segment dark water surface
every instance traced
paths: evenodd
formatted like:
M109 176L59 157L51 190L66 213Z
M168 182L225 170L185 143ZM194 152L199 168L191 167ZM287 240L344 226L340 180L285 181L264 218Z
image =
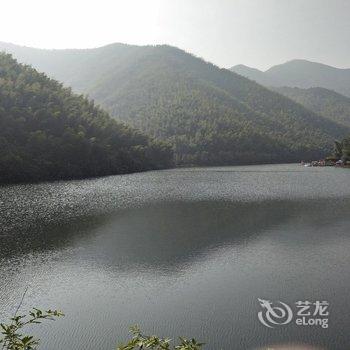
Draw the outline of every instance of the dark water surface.
M350 349L350 169L306 168L296 165L181 169L111 177L91 180L0 187L0 320L4 320L14 312L25 288L29 287L22 310L35 306L44 308L57 307L67 313L64 319L39 328L43 349L58 350L114 349L117 343L126 339L129 326L138 323L145 332L174 337L180 335L199 338L207 343L207 349L252 349L278 343L303 343L336 350ZM258 298L284 302L292 306L298 300L327 300L330 304L329 327L285 325L268 328L259 322L257 314L261 309Z

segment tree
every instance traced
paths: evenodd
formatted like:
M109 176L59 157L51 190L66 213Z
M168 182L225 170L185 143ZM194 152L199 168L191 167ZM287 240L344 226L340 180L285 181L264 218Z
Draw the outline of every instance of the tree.
M43 321L48 320L54 320L59 317L64 316L60 311L56 310L52 310L42 311L38 309L34 308L26 315L16 315L10 319L10 322L6 324L4 323L0 324L1 329L1 333L3 336L0 340L0 344L2 344L2 349L7 350L31 350L36 349L39 344L39 339L37 339L31 335L26 335L22 333L24 328L27 326L35 324L39 324Z
M1 333L3 336L0 340L3 350L36 350L40 343L39 340L32 335L26 335L22 334L23 329L28 325L39 324L45 320L54 320L59 317L64 316L62 312L55 310L42 311L35 308L27 314L29 315L13 316L8 324L2 323L0 325L2 330ZM198 342L194 339L189 340L181 337L178 345L171 346L171 339L167 338L163 338L153 335L144 335L140 330L138 326L131 327L132 338L125 344L117 346L117 350L139 350L143 349L166 350L201 350L204 344Z
M343 139L340 143L339 141L335 141L335 145L334 149L335 157L342 160L344 163L348 161L350 161L350 137Z
M160 338L154 335L143 335L138 326L133 326L135 327L131 327L132 339L127 343L123 345L118 346L116 350L132 350L136 349L140 350L144 348L144 349L165 350L175 349L176 350L199 350L203 347L204 343L199 343L194 339L188 340L181 337L179 338L180 342L178 345L171 346L171 339L167 338Z

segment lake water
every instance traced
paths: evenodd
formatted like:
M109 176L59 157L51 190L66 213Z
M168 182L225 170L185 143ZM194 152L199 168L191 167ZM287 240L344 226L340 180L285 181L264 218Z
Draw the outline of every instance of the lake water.
M335 350L350 348L350 214L350 169L306 168L297 165L260 166L179 169L109 177L89 180L0 187L0 321L13 314L25 289L29 288L22 307L23 311L32 307L59 308L66 312L66 318L41 326L37 330L45 350L115 349L116 344L127 339L129 325L139 324L144 332L173 337L180 335L197 338L207 343L206 349L254 349L272 344L299 343ZM262 310L257 298L289 304L295 313L295 301L329 301L329 327L311 326L298 326L294 322L269 328L258 322L258 312Z

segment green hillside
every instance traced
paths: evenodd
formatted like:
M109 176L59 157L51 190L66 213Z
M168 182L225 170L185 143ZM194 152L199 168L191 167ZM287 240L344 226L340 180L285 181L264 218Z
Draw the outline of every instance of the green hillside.
M179 49L167 46L149 46L143 47L114 44L102 48L86 50L60 50L50 51L25 48L11 49L23 61L30 62L36 67L72 86L74 90L86 93L110 112L115 117L126 122L151 136L171 142L175 150L176 164L181 165L225 165L251 163L290 162L321 157L329 153L332 147L334 138L343 138L350 130L312 112L300 105L251 81L228 70L219 68Z
M172 160L172 153L168 146L152 141L147 137L111 119L108 114L83 97L71 93L70 89L61 87L62 85L29 67L18 64L10 55L0 54L0 183L62 179L78 178L131 172L165 167L170 165Z
M337 93L334 91L322 88L313 88L305 89L285 87L274 88L274 90L295 101L318 114L321 115L346 127L350 127L350 98Z

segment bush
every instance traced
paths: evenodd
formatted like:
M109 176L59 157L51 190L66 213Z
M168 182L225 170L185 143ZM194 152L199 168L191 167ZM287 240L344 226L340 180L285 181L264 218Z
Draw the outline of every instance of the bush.
M26 315L16 315L9 320L11 321L7 324L1 323L0 325L1 329L1 333L3 336L0 340L0 344L2 344L2 349L7 350L31 350L36 349L39 344L40 340L35 338L31 335L25 335L21 333L25 327L30 325L43 323L41 321L48 320L54 320L58 317L65 316L60 311L56 310L41 311L41 310L34 308Z
M15 316L11 318L9 323L0 323L2 338L0 338L0 344L2 344L2 350L35 350L39 345L40 339L35 338L33 335L26 335L22 334L23 329L28 325L39 324L46 320L53 320L64 315L61 311L55 310L42 311L38 309L34 308L26 315ZM118 346L117 350L151 349L158 350L200 350L205 343L199 343L194 339L189 340L179 337L180 341L178 345L171 345L171 339L165 338L160 338L154 335L145 335L141 333L139 327L135 326L131 328L132 338L128 343Z

